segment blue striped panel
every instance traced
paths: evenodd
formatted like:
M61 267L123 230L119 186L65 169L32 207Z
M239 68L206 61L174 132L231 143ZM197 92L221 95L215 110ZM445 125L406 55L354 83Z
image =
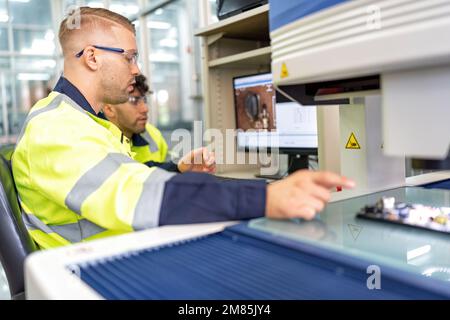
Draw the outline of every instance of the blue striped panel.
M305 250L296 250L287 240L286 245L253 236L259 232L253 230L246 236L246 226L242 225L219 233L170 245L138 251L132 254L113 257L105 260L91 262L79 266L81 279L106 299L156 299L185 300L200 299L229 300L316 299L434 299L450 297L450 290L445 294L418 286L415 277L410 281L404 281L404 272L397 272L400 277L392 276L387 268L382 267L382 290L368 290L366 284L368 276L365 269L370 263L346 257L339 259L331 259L332 255L324 255L321 249L311 247ZM433 283L434 279L425 279Z
M281 27L299 19L325 9L352 0L288 0L290 1L282 0L269 0L270 8L269 12L270 26L270 30L271 32Z
M450 179L446 180L445 180L432 183L424 185L421 186L428 189L441 189L450 190Z

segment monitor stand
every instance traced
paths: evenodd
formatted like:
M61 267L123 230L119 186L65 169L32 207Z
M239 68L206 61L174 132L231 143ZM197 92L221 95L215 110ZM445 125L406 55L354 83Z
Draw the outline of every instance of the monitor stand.
M309 169L309 155L305 154L297 154L293 153L288 155L288 174L291 174L298 170L305 169Z
M269 175L255 174L256 179L257 178L261 178L269 180L280 180L286 177L287 175L287 173L282 173L278 172L278 173L273 175Z
M309 157L307 154L303 154L289 153L288 156L288 170L284 172L279 172L273 175L267 175L255 174L256 179L257 178L262 178L272 180L279 180L284 178L298 170L305 169L309 169Z

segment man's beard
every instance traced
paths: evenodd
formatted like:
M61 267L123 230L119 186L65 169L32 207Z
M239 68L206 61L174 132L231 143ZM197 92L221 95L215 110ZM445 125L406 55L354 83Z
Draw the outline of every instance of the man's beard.
M145 125L144 128L137 130L137 132L135 133L140 134L145 133L146 129L145 130Z
M104 103L107 104L115 105L120 104L127 102L129 97L127 93L126 92L122 93L120 92L120 88L108 87L103 86L104 98Z
M113 97L109 96L104 99L104 103L107 104L113 105L122 104L128 101L128 97L124 96L126 97L119 96Z
M128 101L129 95L126 89L122 90L119 83L110 78L104 77L101 82L101 89L103 92L103 102L107 104L115 105L124 103ZM110 73L105 71L105 74L112 74Z

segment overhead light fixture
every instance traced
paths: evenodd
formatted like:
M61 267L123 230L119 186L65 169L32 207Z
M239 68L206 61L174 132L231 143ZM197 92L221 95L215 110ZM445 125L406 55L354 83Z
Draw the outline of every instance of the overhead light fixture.
M20 73L17 75L17 79L21 81L47 81L50 79L50 75L49 74L41 73Z
M165 38L165 39L160 40L159 44L160 44L161 48L162 47L176 48L178 45L178 41L174 39Z
M169 29L171 28L171 24L166 22L159 21L155 21L149 20L147 23L147 27L153 29Z
M176 27L172 27L172 29L171 27L168 33L168 37L171 38L177 38L178 36L178 29Z
M162 104L166 104L168 102L169 98L169 94L167 90L162 89L157 92L157 100L160 105Z
M104 8L103 2L99 2L93 1L92 2L88 2L87 5L88 7L97 8Z
M55 35L53 31L49 29L49 31L48 29L45 35L44 38L46 41L53 41L55 37Z
M110 10L116 12L129 16L137 14L139 11L139 7L135 5L129 5L117 4L113 4L110 6Z
M32 62L32 69L37 70L48 69L52 69L56 67L56 61L52 59L39 59L39 60Z
M55 49L55 45L54 41L50 41L45 39L34 39L32 42L31 48L24 48L20 51L22 54L39 55L50 55L54 54Z
M177 62L178 60L177 56L173 55L174 54L169 54L162 52L154 52L149 55L149 58L150 62L169 62L167 63L173 62Z
M9 17L6 11L5 10L1 10L0 13L0 22L7 22L9 21Z

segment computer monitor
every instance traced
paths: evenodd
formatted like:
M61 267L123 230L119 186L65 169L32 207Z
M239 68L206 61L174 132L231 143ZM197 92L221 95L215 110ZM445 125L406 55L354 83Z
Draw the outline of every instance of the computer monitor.
M274 89L271 72L233 78L233 85L235 102L236 126L239 130L237 136L238 150L256 150L277 148L281 153L288 154L288 174L303 168L308 168L308 155L317 155L318 140L317 135L317 127L316 106L303 106L286 98Z
M257 7L268 3L268 0L216 0L217 12L217 16L219 20L227 18Z

